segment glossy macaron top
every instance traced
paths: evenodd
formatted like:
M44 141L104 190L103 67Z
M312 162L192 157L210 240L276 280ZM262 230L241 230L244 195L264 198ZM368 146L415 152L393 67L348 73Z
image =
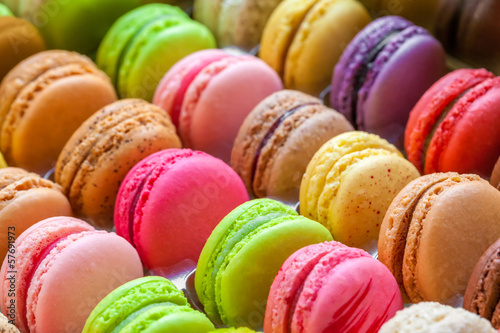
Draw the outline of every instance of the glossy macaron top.
M403 307L401 296L394 278L386 268L363 250L348 247L338 242L326 242L304 247L291 255L285 262L274 280L268 299L264 328L266 332L278 333L293 332L322 332L326 331L341 332L351 331L362 332L377 332L381 325Z
M422 97L411 112L405 133L405 149L408 155L408 159L421 171L427 173L451 171L477 173L483 177L488 178L500 153L500 135L496 129L500 121L500 115L497 111L500 106L500 79L494 78L492 74L483 69L462 69L453 72L445 76L433 85Z
M178 263L186 259L196 261L208 237L219 221L234 208L248 200L248 195L241 180L226 163L203 152L186 149L167 149L151 155L135 165L125 178L118 193L114 219L117 233L135 246L147 268L164 268Z
M358 1L342 0L286 0L281 2L273 12L265 27L261 43L259 56L283 77L286 88L297 90L317 96L330 84L333 70L343 51L343 47L338 45L347 45L361 28L370 22L370 16L366 9Z
M163 78L155 92L154 103L164 108L172 117L185 147L204 151L229 163L234 140L244 119L259 102L269 95L282 89L283 85L277 74L266 64L258 58L248 55L233 55L224 51L216 50L205 50L195 53L185 58L172 67Z
M500 279L500 241L498 240L487 249L478 261L470 278L465 292L463 304L464 309L473 312L490 321L496 329L500 329L500 309L499 304L500 292L498 287Z
M213 324L201 313L192 309L181 291L174 286L172 282L162 277L149 276L131 281L119 287L106 296L94 309L88 318L82 333L99 332L106 333L117 332L137 332L145 330L155 332L173 331L190 333L201 332L207 332L213 329Z
M59 156L55 171L56 182L62 186L72 205L75 214L91 218L95 224L104 227L110 227L113 223L113 215L115 199L121 182L131 168L143 158L155 152L169 148L179 148L181 144L168 115L161 109L154 105L138 99L124 99L108 105L99 110L82 124L72 135Z
M268 199L258 199L246 203L238 207L225 217L214 230L204 247L199 259L195 279L196 291L205 311L212 320L233 326L243 326L258 328L263 324L264 307L272 280L282 264L289 255L304 246L332 239L325 227L298 215L294 210L278 202Z
M410 111L421 96L429 87L445 73L445 55L440 43L425 30L398 16L387 16L374 21L364 28L351 42L344 52L335 69L333 76L331 96L331 105L342 113L359 129L380 135L393 143L399 142L402 146L404 130ZM393 91L400 92L390 97Z
M161 78L170 68L174 64L185 56L199 50L215 47L215 39L206 27L190 19L188 15L179 8L163 4L148 4L131 11L121 17L115 23L107 33L100 46L97 56L97 63L111 78L121 98L132 97L140 98L151 101L157 85Z
M327 107L317 98L297 91L284 90L271 95L258 104L247 117L242 125L235 140L231 158L231 165L242 178L249 192L256 197L273 197L292 203L298 201L300 182L307 165L314 154L326 141L343 132L354 130L344 117L334 110Z
M11 70L2 82L0 89L0 147L9 165L22 167L43 174L52 168L62 148L71 135L82 122L101 107L116 100L116 94L106 75L95 66L89 58L76 53L59 50L51 50L36 54L24 60Z
M428 301L450 302L452 297L463 294L470 276L477 261L483 253L500 235L500 229L496 222L500 213L499 201L500 193L477 175L450 173L436 173L421 177L411 182L395 197L384 218L381 228L378 246L379 260L386 265L396 278L405 297L413 302Z

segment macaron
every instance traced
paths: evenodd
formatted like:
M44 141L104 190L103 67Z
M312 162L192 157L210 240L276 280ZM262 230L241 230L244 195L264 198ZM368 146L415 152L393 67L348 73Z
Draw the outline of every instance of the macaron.
M293 253L304 246L332 240L330 233L320 224L298 215L294 210L283 204L270 199L257 199L243 204L235 209L224 218L213 231L203 249L198 262L195 278L196 292L209 318L216 323L237 327L244 326L254 329L262 328L268 295L273 280L285 260Z
M164 76L156 90L153 102L168 112L171 116L185 147L206 152L229 163L234 141L241 126L246 117L258 103L271 94L282 89L283 85L278 75L266 64L254 56L236 56L221 50L204 50L186 57L173 66Z
M100 43L106 32L119 17L129 11L137 7L141 4L141 0L74 0L70 1L64 0L18 0L16 11L17 15L30 21L40 30L50 49L62 49L74 51L94 57Z
M7 253L15 255L16 250L14 246L14 241L27 229L32 225L46 218L57 216L72 216L69 200L63 195L61 187L49 180L44 179L37 175L18 168L9 167L0 169L0 258L4 258Z
M495 165L491 174L490 180L490 184L500 190L500 155Z
M498 222L500 218L500 192L476 175L451 173L437 173L420 177L409 184L395 197L385 216L381 227L378 248L379 260L386 265L396 278L405 298L414 303L422 301L434 301L444 303L452 303L455 298L463 295L470 277L477 262L487 248L500 237L500 226Z
M205 243L216 225L233 209L249 199L243 183L236 173L221 160L202 152L185 149L166 149L151 155L134 166L126 176L119 190L116 202L114 220L117 234L129 241L137 250L146 268L151 269L161 269L178 263L188 258L196 262Z
M12 324L10 323L3 313L0 312L0 332L5 333L20 333L18 329Z
M0 273L1 280L0 309L23 332L57 333L62 332L81 332L87 318L95 306L110 292L122 284L142 276L143 272L140 260L134 248L122 238L113 233L98 231L83 221L69 217L54 217L35 224L18 237L15 242L15 255L5 257Z
M0 4L0 16L14 16L11 10L5 4L1 3Z
M404 143L404 133L410 111L429 87L446 73L445 53L440 43L423 28L416 26L399 16L387 16L376 20L365 27L351 42L336 65L333 75L331 95L331 105L349 119L357 129L379 135L402 148Z
M381 326L403 308L402 298L396 281L388 269L363 250L349 247L337 242L326 242L307 246L295 252L286 260L275 278L270 290L266 311L264 332L274 333L337 332L356 332L377 333Z
M214 332L227 333L256 333L256 331L250 329L245 327L241 327L239 328L225 328L217 329L211 332L216 333Z
M494 0L471 0L463 2L448 0L438 1L439 5L435 34L440 39L449 53L475 67L484 67L500 76L500 47L498 46L500 42L500 38L497 33L500 28L500 23L497 18L500 11L500 3Z
M474 173L486 178L490 176L494 165L500 155L500 132L496 130L500 124L500 78L495 78L493 74L483 69L461 69L450 73L439 80L422 96L411 112L405 133L405 149L409 160L422 172L427 173L455 171L461 173Z
M180 148L181 144L169 117L163 110L151 104L139 99L124 99L108 105L98 111L88 119L75 131L62 150L57 161L55 172L55 179L62 187L69 199L76 215L91 219L94 224L100 227L111 228L113 224L114 204L121 182L136 163L153 153L168 148Z
M97 64L109 75L121 98L139 98L151 101L155 90L160 80L170 67L185 56L199 50L212 48L216 46L214 37L206 27L199 23L190 19L187 14L179 8L163 4L148 4L140 7L125 14L116 21L106 34L99 48L97 56Z
M394 198L408 183L420 175L412 164L402 157L396 147L376 135L363 132L346 132L331 139L318 150L308 165L300 186L300 214L323 224L331 231L334 239L349 246L362 247L367 249L376 244L379 234L380 227L385 213Z
M134 333L143 332L147 333L160 332L185 333L205 333L213 330L214 326L204 314L191 308L182 292L175 287L171 281L161 277L148 276L128 282L109 293L94 309L88 318L82 333L100 332L105 333L111 332L116 333Z
M297 91L283 90L269 96L256 106L246 118L237 135L231 155L231 165L244 181L248 191L255 197L274 197L286 202L294 203L298 202L300 183L307 166L316 151L327 141L337 135L354 129L345 118L336 111L327 107L317 98Z
M400 311L382 327L379 333L425 333L429 332L464 333L494 333L496 332L486 320L482 319L478 316L462 309L440 304L435 302L421 302L421 303L413 305Z
M18 18L13 17L8 8L0 4L0 57L2 60L0 64L0 82L7 73L21 61L34 54L45 50L45 43L42 37L36 28L28 21Z
M216 0L194 0L194 18L208 27L216 37L219 47L231 46L236 46L246 50L250 50L258 45L266 23L272 12L282 0L269 0L265 1L251 0L238 0L234 1Z
M500 296L500 292L498 287L499 283L499 272L500 240L498 240L486 250L477 263L470 278L464 295L463 308L480 316L490 321L495 329L500 329L500 312L498 304Z
M317 96L330 85L334 68L341 56L344 49L360 30L369 23L371 19L367 10L358 1L350 0L283 0L273 12L265 27L262 38L259 56L283 77L286 88L300 91Z
M41 174L45 173L53 167L61 150L74 131L91 115L103 106L116 100L116 94L108 78L86 57L76 53L58 50L54 50L38 53L24 60L9 72L0 85L0 148L9 165L16 166Z

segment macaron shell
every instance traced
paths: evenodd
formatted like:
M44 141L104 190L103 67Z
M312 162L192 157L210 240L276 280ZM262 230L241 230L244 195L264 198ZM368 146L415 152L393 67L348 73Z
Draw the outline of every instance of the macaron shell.
M321 0L311 9L302 22L291 45L286 58L284 77L285 87L302 91L314 95L318 95L331 83L332 75L335 66L342 54L343 48L338 45L347 45L355 37L356 33L369 23L371 19L365 8L358 1L342 0Z
M110 292L124 283L143 276L142 266L139 258L133 247L120 237L114 234L103 232L85 232L74 236L70 236L57 245L43 261L33 277L33 281L28 291L28 321L30 325L30 329L39 332L53 332L80 331L84 326L86 320L94 307ZM96 269L91 267L101 267Z
M500 237L500 229L497 222L500 215L500 193L483 180L456 184L443 192L431 202L431 208L425 215L425 224L418 238L415 260L412 267L407 260L406 253L403 269L403 274L407 291L416 291L418 295L414 299L434 300L444 302L457 294L463 294L476 263L486 249ZM409 290L410 284L406 284L408 272L413 272L415 279L415 290ZM409 233L412 234L415 230L412 223ZM407 247L412 243L407 240ZM416 210L421 209L417 206Z
M28 293L28 280L35 266L35 258L39 258L40 256L48 246L59 239L75 233L94 230L92 226L82 221L69 217L56 217L44 220L32 226L20 235L16 235L15 249L15 253L5 257L0 272L0 276L3 282L0 292L1 297L0 308L3 313L9 314L9 320L14 320L16 326L20 328L23 332L29 329L25 327L26 309L26 297ZM17 274L14 275L15 279L15 287L17 292L14 294L7 292L10 288L12 274L10 272L15 268ZM13 301L16 306L13 314L7 307L12 304ZM15 267L11 266L12 262L12 256L15 256Z
M490 179L490 184L499 189L500 181L500 155L499 158L496 163L493 169Z
M141 98L148 101L152 101L155 89L163 76L175 63L191 53L204 49L210 49L216 46L214 38L206 27L194 21L188 21L183 18L171 17L170 19L154 21L136 35L123 58L122 64L119 71L118 86L119 95L123 98L130 97Z
M403 304L399 290L394 278L384 265L372 258L366 257L360 257L347 260L336 265L330 266L330 272L320 280L314 273L319 273L323 268L319 270L313 270L305 282L299 298L292 324L292 332L295 328L297 332L322 332L331 331L344 332L350 330L358 332L376 333L385 322L394 316L396 312L403 308ZM300 326L297 315L301 314L303 320ZM315 294L317 298L308 300L308 296ZM330 317L334 320L326 320ZM325 260L326 256L321 261Z
M241 325L256 328L263 324L266 302L270 287L274 278L284 261L295 251L305 246L331 240L331 236L326 228L312 221L298 218L294 221L285 222L264 230L251 238L231 259L224 271L220 283L220 301L219 308L223 309L225 317L230 325L235 326ZM255 263L250 265L247 263Z
M335 197L330 203L328 211L328 221L335 239L349 246L361 247L374 239L378 239L381 225L385 214L394 197L411 181L419 176L418 171L410 162L394 154L395 155L380 155L363 159L357 163L341 177L339 187Z
M393 43L388 45L377 58L373 66L373 71L368 75L364 86L359 90L358 111L358 124L359 128L381 136L401 147L403 146L404 139L403 135L410 111L429 87L436 81L445 74L445 56L443 48L436 39L419 29L406 29ZM398 94L392 94L397 89L404 93L404 98ZM410 66L417 70L405 70Z
M315 4L318 0L285 0L274 10L266 24L261 41L260 53L259 56L276 71L283 78L288 49L292 43L296 33L305 17L309 11Z
M22 19L12 17L2 16L0 19L0 53L2 60L0 67L0 81L17 64L24 59L38 52L45 50L45 43L40 34L32 24Z
M229 57L207 66L195 79L186 92L180 120L180 133L185 146L206 152L229 163L234 141L241 125L246 117L257 104L263 99L274 92L281 90L283 86L277 74L263 62L255 58L249 57ZM247 87L254 87L250 91Z
M195 0L194 3L193 13L194 19L200 22L209 28L212 33L217 34L220 11L224 0Z
M500 122L500 77L485 81L471 90L458 101L437 129L429 146L426 157L425 173L430 173L438 171L456 171L460 173L475 173L485 178L490 176L496 161L500 153L500 133L496 130Z
M197 155L178 160L156 179L152 187L147 189L140 195L148 200L140 200L136 210L137 219L134 224L135 240L136 247L147 267L166 267L188 258L196 262L207 239L217 224L234 208L248 200L248 195L239 177L225 164L220 160L204 155ZM164 254L165 242L169 243L169 251L168 256ZM191 237L185 238L186 232L190 233Z

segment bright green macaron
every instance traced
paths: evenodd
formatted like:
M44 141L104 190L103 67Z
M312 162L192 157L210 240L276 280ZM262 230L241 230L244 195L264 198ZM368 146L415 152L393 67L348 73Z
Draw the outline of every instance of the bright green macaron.
M202 333L212 331L215 327L206 316L190 307L183 293L179 290L167 279L160 277L143 277L129 282L116 289L104 298L94 309L87 320L82 333L159 333L163 332L178 333Z
M244 327L239 327L241 328L225 328L217 329L209 333L217 333L215 332L224 333L256 333L255 331Z
M203 49L216 47L215 39L208 28L190 19L188 15L179 8L163 4L149 4L136 9L121 17L109 30L99 48L97 56L97 64L113 81L121 98L141 98L151 102L156 87L160 80L170 67L185 56Z
M0 4L0 16L13 16L13 14L9 8L5 5L1 3Z
M85 54L94 57L100 43L107 31L120 16L133 9L141 5L141 0L18 0L14 7L13 11L19 16L31 21L41 32L49 48L70 50Z
M197 294L207 314L214 322L236 327L245 326L256 329L262 326L269 289L275 276L288 256L305 246L333 239L328 230L318 223L298 215L294 210L283 204L269 199L259 199L244 203L226 216L213 231L201 253L195 277L195 286Z

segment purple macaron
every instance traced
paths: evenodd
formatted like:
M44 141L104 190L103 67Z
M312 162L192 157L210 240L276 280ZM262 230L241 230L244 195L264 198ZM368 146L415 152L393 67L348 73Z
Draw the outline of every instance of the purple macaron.
M403 146L404 130L411 110L422 95L431 85L446 73L445 54L441 44L425 30L400 17L388 16L375 20L361 31L348 46L334 70L331 97L331 106L346 116L357 129L377 134L385 138L399 147Z

